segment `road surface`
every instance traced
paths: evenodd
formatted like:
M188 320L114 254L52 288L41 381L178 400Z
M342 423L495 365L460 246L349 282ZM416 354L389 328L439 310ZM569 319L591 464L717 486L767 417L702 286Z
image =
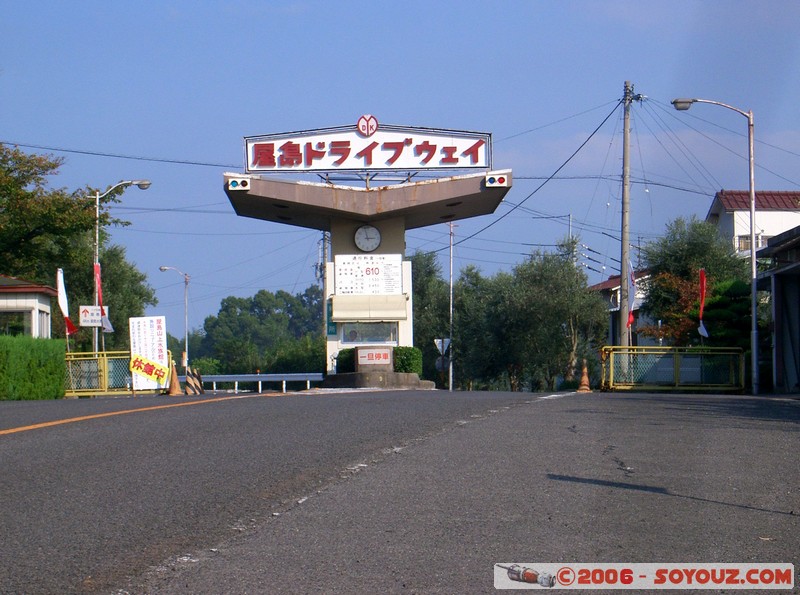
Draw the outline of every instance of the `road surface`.
M800 562L800 469L797 464L800 400L725 396L412 392L358 392L217 398L149 397L47 402L0 403L1 516L0 583L1 593L375 593L491 593L497 562Z

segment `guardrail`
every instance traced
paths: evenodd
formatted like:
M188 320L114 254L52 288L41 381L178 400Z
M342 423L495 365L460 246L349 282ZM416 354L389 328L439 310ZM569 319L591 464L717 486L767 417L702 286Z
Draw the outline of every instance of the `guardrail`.
M67 352L65 358L66 364L65 397L87 397L116 394L132 394L132 382L130 368L130 352L126 351L107 352ZM287 382L306 382L306 388L310 388L312 382L321 382L324 377L322 373L284 373L268 374L212 375L201 377L203 384L212 383L214 392L217 390L217 383L229 382L234 384L234 392L239 393L239 383L253 382L258 388L258 392L262 392L262 382L281 383L282 393L287 391ZM178 376L178 380L185 383L185 376Z
M739 348L705 348L610 346L601 349L602 390L695 390L740 391L745 388L745 364L743 351Z
M287 382L305 382L307 390L311 387L311 382L321 382L324 377L322 373L277 373L273 374L244 374L222 375L213 375L201 376L202 384L212 383L212 391L217 392L217 383L234 383L234 393L239 393L239 383L250 383L257 384L257 388L258 392L262 392L262 382L280 382L282 387L282 392L286 393L286 388ZM187 377L179 375L178 380L185 383Z

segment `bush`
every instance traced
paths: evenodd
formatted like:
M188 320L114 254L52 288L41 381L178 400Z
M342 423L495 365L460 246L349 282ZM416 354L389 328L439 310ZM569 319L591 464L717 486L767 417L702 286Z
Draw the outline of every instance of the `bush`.
M199 357L190 362L190 367L198 371L202 374L209 375L213 375L220 374L221 364L219 360L209 357Z
M66 366L65 359L66 344L64 340L36 339L29 337L16 337L0 336L0 400L61 399L65 393Z
M394 372L415 373L421 376L423 371L423 357L422 352L419 348L413 347L395 347L393 355L394 357Z
M419 348L413 347L395 347L393 351L394 367L394 372L405 373L415 373L421 376L422 372L423 358L422 352ZM355 372L355 348L346 348L338 351L336 368L337 373L350 373Z
M355 372L355 348L346 348L339 351L336 360L336 373L351 373Z

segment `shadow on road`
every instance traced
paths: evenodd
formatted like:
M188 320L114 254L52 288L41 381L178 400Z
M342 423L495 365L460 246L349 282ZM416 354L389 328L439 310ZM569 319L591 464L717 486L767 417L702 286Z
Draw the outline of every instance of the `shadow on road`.
M790 516L797 516L793 510L789 512L762 508L738 504L674 493L665 488L661 487L630 483L562 475L548 473L547 477L552 480L569 482L607 487L645 492L702 502L715 504L747 510Z

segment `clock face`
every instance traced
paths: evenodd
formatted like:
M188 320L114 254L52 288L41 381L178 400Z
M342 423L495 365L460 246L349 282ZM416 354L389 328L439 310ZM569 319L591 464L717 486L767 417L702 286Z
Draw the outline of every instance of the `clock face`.
M381 235L378 229L370 225L363 225L356 230L354 240L357 247L362 251L367 252L371 252L375 250L380 246L381 240Z

